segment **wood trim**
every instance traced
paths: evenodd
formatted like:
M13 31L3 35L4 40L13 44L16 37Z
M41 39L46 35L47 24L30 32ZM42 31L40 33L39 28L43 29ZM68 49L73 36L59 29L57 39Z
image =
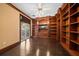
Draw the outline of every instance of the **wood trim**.
M30 20L23 15L19 14L21 15L19 16L23 18L19 20L21 21L29 24L30 24L30 21L32 20Z
M19 25L19 33L20 43L21 41L21 20L20 18ZM21 17L21 15L18 16Z
M0 50L0 55L9 50L15 47L21 43L19 42L17 42L13 44Z
M20 12L26 16L27 16L28 20L29 18L32 19L32 18L20 10L16 7L10 3L5 3L8 5Z

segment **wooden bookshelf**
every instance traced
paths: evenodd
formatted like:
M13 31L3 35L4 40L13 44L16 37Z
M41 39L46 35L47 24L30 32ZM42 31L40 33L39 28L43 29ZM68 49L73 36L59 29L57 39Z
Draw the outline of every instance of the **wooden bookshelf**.
M49 38L49 16L45 16L47 17L41 17L37 18L38 24L38 28L37 26L38 30L37 28L38 32L37 30L37 36L41 38Z
M32 23L32 35L34 38L35 34L35 26L37 25L37 21L35 20L33 20Z
M62 29L61 34L62 32L61 37L61 43L64 44L65 49L67 45L68 47L69 45L69 32L70 34L69 30L70 26L69 28L69 4L63 4L63 6L61 8L61 12L62 16L61 14L62 17L61 22L62 20L61 29L62 27L61 31ZM63 7L64 7L64 8L63 9Z
M53 39L57 39L56 38L57 27L56 22L56 17L54 16L50 16L49 21L49 38Z
M59 32L63 33L59 36L61 37L60 42L64 49L69 52L70 55L79 56L79 4L77 3L66 3L62 5L61 9L61 13L62 15L60 21L63 23L59 26L61 26L61 31Z
M61 24L60 26L61 14L61 9L59 7L57 14L56 13L57 25L57 39L56 37L57 41L60 41L60 28Z
M71 3L70 6L70 49L76 52L78 52L78 53L73 54L75 55L79 55L79 8L79 4L75 3Z

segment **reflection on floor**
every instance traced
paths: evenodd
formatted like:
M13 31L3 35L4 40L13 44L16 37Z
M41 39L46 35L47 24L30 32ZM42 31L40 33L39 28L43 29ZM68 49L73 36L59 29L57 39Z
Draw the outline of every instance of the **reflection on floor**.
M33 39L28 39L25 41L24 41L18 46L8 51L1 55L4 56L69 56L69 54L63 49L59 43L52 39L36 38L31 38Z

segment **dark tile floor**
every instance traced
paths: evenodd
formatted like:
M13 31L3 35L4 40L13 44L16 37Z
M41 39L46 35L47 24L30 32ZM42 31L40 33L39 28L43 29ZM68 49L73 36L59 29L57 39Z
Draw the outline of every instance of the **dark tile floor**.
M53 39L52 39L38 38L40 37L36 38L27 39L27 40L22 42L21 44L14 48L8 51L1 55L2 56L69 56L69 54L61 47L60 43L57 42Z

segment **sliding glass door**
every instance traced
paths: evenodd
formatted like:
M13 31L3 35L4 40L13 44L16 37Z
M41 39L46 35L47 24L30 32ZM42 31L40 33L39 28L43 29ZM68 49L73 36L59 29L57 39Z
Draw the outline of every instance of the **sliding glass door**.
M23 22L21 22L21 41L23 41L30 38L30 24Z

